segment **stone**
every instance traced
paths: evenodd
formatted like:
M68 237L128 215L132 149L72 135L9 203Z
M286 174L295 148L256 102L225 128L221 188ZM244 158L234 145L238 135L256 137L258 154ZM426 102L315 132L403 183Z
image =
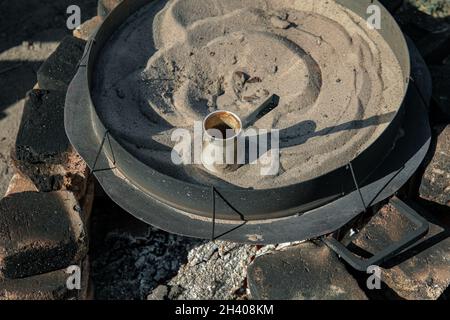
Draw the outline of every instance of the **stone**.
M291 23L289 21L281 19L281 18L277 16L275 16L271 17L271 20L270 20L273 26L273 27L281 29L288 29L291 25Z
M431 66L430 69L433 81L433 98L439 109L444 116L447 123L450 123L450 64L447 65Z
M86 41L70 36L68 36L63 39L58 47L43 64L42 64L37 73L39 88L47 90L66 91L77 70L78 62L82 58Z
M82 24L73 31L73 36L80 39L87 41L94 33L101 24L103 22L103 18L99 16L95 16Z
M171 287L170 294L171 299L183 300L224 299L240 299L245 298L245 290L242 290L245 284L247 266L254 257L258 249L256 245L244 245L221 241L207 242L189 251L187 263L180 268L177 275L167 283Z
M152 292L147 298L147 300L164 300L166 299L169 292L169 290L167 286L163 285L159 285L159 286L155 288Z
M64 124L64 102L65 96L64 92L35 89L29 92L26 100L21 123L16 141L15 154L15 164L18 170L30 179L39 191L47 192L61 190L73 191L79 200L83 196L87 186L88 168L86 164L76 152L70 144L65 133Z
M122 0L99 0L98 3L98 10L97 12L98 16L102 17L106 17Z
M450 124L445 127L438 127L434 129L439 132L436 145L433 156L426 168L423 176L419 191L421 197L428 200L450 207Z
M402 299L419 300L438 299L450 284L450 239L449 235L450 225L450 213L447 209L446 215L435 210L424 211L422 210L418 212L430 222L430 229L427 235L414 247L389 260L381 266L381 280L385 284ZM383 206L364 228L355 237L353 243L365 252L373 254L379 252L394 242L399 241L406 233L411 231L414 227L407 219L400 215L392 205L388 204Z
M20 278L57 270L78 262L85 256L87 249L87 241L83 224L80 215L75 209L79 204L71 192L60 191L47 193L31 192L24 192L10 195L0 200L0 278Z
M248 283L252 299L295 300L366 300L367 298L355 279L348 272L345 266L332 251L322 244L317 244L310 242L306 242L299 245L257 257L248 268Z

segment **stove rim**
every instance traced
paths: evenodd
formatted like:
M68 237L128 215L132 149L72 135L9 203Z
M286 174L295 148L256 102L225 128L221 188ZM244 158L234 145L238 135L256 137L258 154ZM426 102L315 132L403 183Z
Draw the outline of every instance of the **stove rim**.
M216 197L208 186L186 182L167 175L145 165L131 154L108 133L97 113L91 98L91 82L96 58L103 46L118 27L141 7L153 1L146 0L124 0L109 15L88 43L77 74L68 91L74 90L83 95L90 114L93 132L97 137L100 147L100 152L105 158L103 162L109 167L113 164L120 174L142 192L146 193L173 208L208 218L211 217L211 203ZM249 220L281 218L304 212L322 206L356 190L355 182L347 165L312 179L288 186L256 190L236 187L232 189L218 188L225 198L234 204L243 202L251 205L241 206L237 210L226 204L219 204L216 214L218 219L231 220L240 220L239 212L244 212ZM380 161L373 161L373 154L386 154L386 150L390 150L403 120L405 99L409 82L409 75L406 79L403 101L392 121L381 135L374 142L352 161L357 177L363 177L369 184L371 175ZM405 38L391 15L378 3L383 9L383 16L392 26L391 34L395 39L394 44L402 49L401 58L393 48L405 74L410 75L410 59ZM82 150L87 148L80 147L79 152L94 172L97 168L93 150L89 152ZM356 2L341 0L337 2L349 7L366 8L368 3L373 4L379 1ZM74 128L67 130L69 138L76 149L80 144L75 135L81 135ZM106 150L102 144L107 133L113 152ZM190 194L189 199L184 198L181 205L180 196ZM340 180L341 183L331 185L334 180ZM122 163L116 163L115 159L124 159ZM136 169L132 162L136 165L141 164L141 168ZM147 179L142 178L147 170ZM366 170L372 166L372 171ZM69 105L72 99L68 99Z

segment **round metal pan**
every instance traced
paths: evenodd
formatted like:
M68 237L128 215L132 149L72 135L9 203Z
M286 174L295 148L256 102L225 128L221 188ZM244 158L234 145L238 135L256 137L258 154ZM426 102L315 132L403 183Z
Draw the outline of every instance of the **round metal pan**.
M91 168L107 193L120 205L139 218L160 228L177 233L199 237L209 237L211 233L212 216L217 219L216 234L226 233L224 238L237 241L277 242L281 239L294 238L301 239L335 230L362 210L355 198L357 186L364 191L370 203L393 194L417 168L428 147L429 130L424 107L420 105L420 100L408 98L417 90L409 83L410 73L410 62L407 44L399 28L389 13L382 8L382 28L380 32L390 45L400 63L408 90L397 114L383 133L374 143L351 162L351 166L345 166L311 180L282 188L258 190L237 188L221 189L188 183L168 176L144 164L127 151L102 124L91 98L91 83L96 61L103 47L114 31L149 0L124 0L107 18L87 46L78 71L68 90L65 115L66 131L71 142ZM377 1L342 1L337 1L364 18L368 5ZM406 132L411 123L415 123L415 129L398 139L400 132ZM285 228L298 227L296 235L287 235ZM386 177L396 173L386 186ZM341 209L347 208L344 214L337 209L342 203ZM228 232L237 226L236 232Z

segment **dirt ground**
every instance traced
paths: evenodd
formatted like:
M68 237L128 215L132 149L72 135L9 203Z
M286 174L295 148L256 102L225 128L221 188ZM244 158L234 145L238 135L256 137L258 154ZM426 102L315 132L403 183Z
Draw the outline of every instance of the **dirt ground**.
M93 258L93 275L97 298L104 299L130 298L143 299L159 284L166 284L170 279L178 274L178 281L182 283L179 271L180 266L188 260L191 248L205 248L209 250L211 243L174 236L149 227L126 214L106 197L97 195L93 216L93 224L92 229L96 230L91 239L91 254ZM80 6L82 15L82 23L96 14L97 0L0 0L0 199L6 190L12 174L10 153L14 145L26 94L36 83L36 72L43 61L51 54L63 37L72 33L66 26L66 10L69 5L76 4ZM450 17L450 0L406 0L437 18ZM205 271L199 279L207 279L212 277ZM193 258L200 256L199 252L194 250ZM168 253L173 255L172 260L168 260ZM216 247L213 252L220 251Z
M16 136L22 113L25 95L37 83L36 72L41 64L56 48L59 42L63 37L72 33L66 26L66 20L68 16L66 12L68 5L75 4L81 8L82 22L96 15L97 0L0 0L0 144L0 198L4 195L12 174L10 153L15 142Z

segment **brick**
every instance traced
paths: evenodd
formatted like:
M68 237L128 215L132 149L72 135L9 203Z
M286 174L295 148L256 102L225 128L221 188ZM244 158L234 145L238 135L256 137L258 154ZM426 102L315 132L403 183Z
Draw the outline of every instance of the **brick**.
M0 200L0 278L20 278L57 270L80 261L85 256L87 248L87 240L85 236L85 230L79 212L78 202L72 193L59 191L50 193L24 192L11 195Z
M99 0L98 3L98 10L97 12L98 16L102 17L106 17L122 0Z
M59 46L41 66L37 73L39 88L47 90L65 91L70 83L75 74L77 69L77 65L83 54L86 42L84 40L69 36L62 40Z
M413 248L401 254L382 265L381 280L401 298L412 300L438 299L450 284L450 238L448 237L450 225L450 214L436 214L435 209L429 212L421 211L419 212L431 222L429 233ZM382 250L392 243L400 240L407 232L411 232L414 226L396 211L390 204L383 206L378 212L353 240L354 244L367 253L373 254Z
M67 138L64 127L64 102L65 96L64 92L41 90L31 90L27 96L15 148L15 165L24 175L29 177L39 191L47 192L61 190L67 190L75 192L78 199L84 195L88 173L87 165L74 150Z
M103 18L99 16L96 16L88 20L74 30L73 35L74 37L87 41L94 33L103 21Z
M93 296L92 288L90 278L90 273L89 258L87 257L78 265L81 269L81 289L77 289L69 290L66 283L70 274L67 267L65 268L47 273L18 279L6 279L0 280L0 300L87 300L92 300Z
M438 127L434 129L441 133L439 133L433 156L428 164L423 176L419 191L421 197L425 199L433 201L442 205L450 207L450 130L450 124L445 127L441 128Z
M74 299L77 295L77 291L67 289L66 282L68 275L65 269L21 279L5 280L0 280L0 300L51 300Z
M307 242L294 247L257 257L248 268L248 282L252 299L297 300L324 300L328 299L363 300L367 299L366 295L360 288L356 280L348 273L344 264L340 262L337 256L324 245Z
M45 162L50 163L62 163L61 156L68 152L70 148L70 144L65 133L64 124L64 113L65 93L43 90L37 90L31 90L27 95L27 99L25 103L22 119L16 143L16 159L18 160L36 164Z

